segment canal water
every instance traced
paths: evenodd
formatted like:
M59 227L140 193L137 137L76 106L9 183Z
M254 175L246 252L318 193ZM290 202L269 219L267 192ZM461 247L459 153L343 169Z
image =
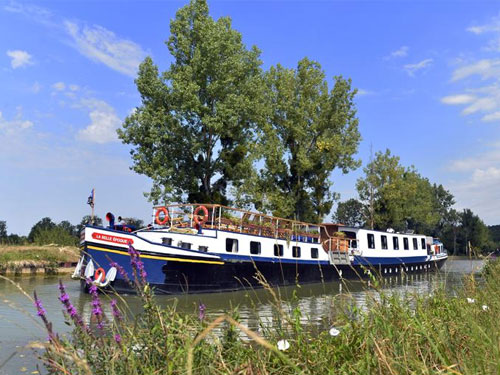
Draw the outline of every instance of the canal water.
M43 367L37 357L37 343L47 339L47 334L41 325L32 302L21 292L17 286L0 278L0 375L31 374L44 373ZM271 297L268 291L259 289L225 293L177 296L159 296L155 297L160 305L166 306L177 303L177 310L197 314L200 302L206 305L206 314L208 318L217 316L237 307L241 323L259 332L264 326L273 327L274 317ZM364 307L369 293L373 293L373 289L369 288L366 281L351 281L344 283L336 282L275 289L283 301L289 301L294 296L294 304L300 308L304 321L322 321L332 313L332 302L342 309L342 304L357 304L360 308ZM443 285L449 290L459 287L463 281L463 275L479 271L483 263L479 260L448 260L441 272L401 277L388 277L380 280L382 289L387 292L430 294L436 288ZM35 289L42 302L57 333L68 332L69 327L64 322L61 305L59 301L58 277L25 276L12 279L31 297ZM72 301L85 318L89 318L91 309L89 296L80 291L79 282L64 276L62 280ZM141 311L140 300L134 296L123 296L133 312Z

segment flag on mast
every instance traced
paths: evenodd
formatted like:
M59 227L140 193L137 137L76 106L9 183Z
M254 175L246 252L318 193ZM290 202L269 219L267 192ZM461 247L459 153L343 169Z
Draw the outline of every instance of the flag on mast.
M92 189L90 196L88 197L87 204L88 204L93 208L94 208L95 198L95 189Z

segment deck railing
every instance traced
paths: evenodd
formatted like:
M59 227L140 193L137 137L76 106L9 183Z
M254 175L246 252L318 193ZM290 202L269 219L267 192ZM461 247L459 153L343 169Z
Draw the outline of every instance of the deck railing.
M195 227L195 216L197 220L203 222L202 227L204 228L230 231L284 239L292 241L299 241L319 243L320 235L320 225L275 217L267 215L221 205L211 204L181 204L177 205L156 206L152 215L156 216L156 210L164 207L168 210L169 221L163 225L173 229L178 228ZM208 210L208 215L195 215L196 207L203 206Z
M352 239L341 237L330 237L322 242L323 249L326 251L336 251L340 252L347 253L354 249L357 249L357 239Z

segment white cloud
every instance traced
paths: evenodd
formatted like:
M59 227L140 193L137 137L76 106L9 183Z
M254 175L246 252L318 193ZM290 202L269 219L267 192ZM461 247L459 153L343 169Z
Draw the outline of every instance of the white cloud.
M413 64L407 64L403 66L404 70L410 75L408 76L414 76L416 72L429 67L433 63L433 59L429 58Z
M449 105L464 105L465 107L462 111L462 115L470 115L478 113L482 113L485 114L481 117L481 121L486 122L500 122L500 76L497 78L493 78L493 83L485 86L481 86L474 88L468 88L464 89L464 92L448 96L441 98L441 103Z
M461 178L451 183L453 193L462 208L470 208L489 224L499 224L500 220L498 213L500 209L500 142L489 145L489 149L479 154L462 159L453 161L449 166L450 170L461 174Z
M473 102L476 98L476 97L472 95L462 94L458 94L460 95L455 95L443 97L441 100L444 104L457 105L461 104L465 104Z
M55 26L51 19L53 15L50 11L45 8L39 7L34 5L26 4L22 4L12 1L9 4L4 6L3 9L8 12L20 14L46 26Z
M477 169L485 170L491 167L496 167L500 166L500 145L494 145L491 149L482 153L478 155L472 156L462 159L456 160L451 163L449 167L450 170L456 172L471 172Z
M460 175L458 179L451 184L454 195L462 207L470 208L489 224L499 224L500 200L500 141L489 135L490 145L485 145L482 152L469 154L468 157L456 160L450 163L449 170ZM493 57L467 61L459 60L459 67L451 71L451 82L459 84L463 87L460 91L440 99L443 104L463 106L462 114L467 116L480 115L481 122L495 123L500 124L500 58ZM500 17L495 17L488 24L471 26L466 30L476 35L489 35L489 41L479 50L490 52L494 51L497 57L500 50Z
M146 54L139 44L129 40L121 38L111 31L99 25L87 26L83 22L76 20L71 21L61 19L56 16L50 11L41 7L13 2L3 7L4 11L20 14L53 30L57 33L62 33L70 38L69 44L84 56L96 62L102 63L114 70L129 76L135 77L138 66L143 60Z
M456 182L454 184L453 192L457 200L463 208L467 207L477 214L488 224L499 224L500 220L498 214L500 211L500 189L497 187L500 186L500 168L493 167L489 167L484 169L478 168L474 169L470 178Z
M495 98L487 97L482 97L484 98L479 98L473 101L470 105L465 108L462 112L465 115L469 115L478 112L486 112L495 109L497 105L498 104L496 99Z
M16 133L25 129L31 128L33 126L33 122L23 119L22 106L17 107L17 113L13 120L8 120L4 118L2 112L0 112L0 131L8 135Z
M102 144L116 141L118 140L116 130L121 126L121 120L117 115L115 109L107 103L101 100L93 99L83 99L81 105L88 108L90 110L89 115L91 122L86 128L79 131L78 134L78 139L91 142Z
M484 49L488 51L492 51L499 52L500 50L500 16L492 18L489 23L482 25L471 26L466 30L477 35L486 34L493 34L493 38L489 41L487 46Z
M119 38L111 31L99 25L95 25L91 27L86 26L80 27L76 22L64 21L66 31L71 37L74 43L74 46L81 54L94 61L102 63L114 70L132 77L136 75L138 66L142 61L146 54L139 45L129 40Z
M468 88L465 88L463 92L441 98L441 102L445 104L466 106L462 111L462 115L470 115L482 112L481 121L486 122L495 122L500 123L500 58L488 58L464 63L453 71L451 77L451 82L458 82L463 81ZM488 49L496 43L498 46L497 50L500 51L500 17L495 17L488 23L484 25L470 27L466 30L477 35L490 33L494 34L488 45Z
M374 95L375 93L374 91L363 89L358 89L357 91L357 95L358 97L363 96Z
M30 90L31 92L37 94L42 88L42 86L38 83L40 82L36 82L31 86Z
M11 66L14 70L15 69L33 64L32 57L28 52L21 50L9 50L5 53L11 58Z
M483 116L481 120L485 122L500 122L500 111L497 111Z
M500 59L484 59L477 62L471 64L465 65L455 70L452 75L452 81L456 81L461 80L470 76L479 75L481 79L486 80L492 78L500 78Z
M55 83L51 86L54 90L59 91L64 91L66 88L66 84L64 82L60 81Z
M390 56L387 58L394 58L405 57L408 55L409 47L407 46L401 46L400 48L390 53Z

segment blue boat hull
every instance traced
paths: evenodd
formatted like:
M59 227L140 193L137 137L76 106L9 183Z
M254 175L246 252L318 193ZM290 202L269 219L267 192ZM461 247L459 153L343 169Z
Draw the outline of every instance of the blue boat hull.
M155 293L162 294L202 293L228 291L250 288L260 288L264 279L270 286L281 286L333 281L341 278L352 279L359 279L367 277L367 271L384 276L396 276L405 273L409 274L429 272L440 269L446 260L446 258L430 262L427 257L416 257L409 259L397 258L368 258L356 257L352 265L331 265L327 262L301 261L281 261L276 259L228 255L220 261L214 261L195 256L183 257L148 253L141 251L141 260L147 273L147 281L154 289ZM130 263L130 256L124 248L86 243L83 249L85 256L85 264L91 259L96 267L101 267L106 273L114 262L121 266L129 279L134 280L134 273ZM119 272L110 287L120 293L134 293L134 288ZM86 288L86 283L82 280L82 286Z

